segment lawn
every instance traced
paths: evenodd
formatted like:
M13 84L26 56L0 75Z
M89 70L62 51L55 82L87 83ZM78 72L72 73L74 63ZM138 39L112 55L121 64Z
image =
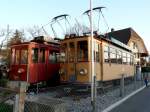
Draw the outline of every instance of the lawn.
M0 112L13 112L13 105L9 105L4 103L0 103Z

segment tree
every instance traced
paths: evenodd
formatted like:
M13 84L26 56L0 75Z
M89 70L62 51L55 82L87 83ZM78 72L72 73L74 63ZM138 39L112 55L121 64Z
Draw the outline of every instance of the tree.
M11 46L13 44L17 44L21 43L25 41L24 32L25 31L20 31L16 29L9 41L8 40L7 46Z
M6 47L7 43L12 31L9 29L9 25L7 25L7 29L6 30L4 29L3 28L0 32L1 32L0 36L2 39L0 46L0 54L1 52L3 47L5 47ZM4 48L4 49L5 49L6 48Z
M5 52L5 56L4 60L9 64L10 64L10 56L11 52L10 54L11 50L10 52L10 46L14 44L18 44L24 42L25 41L24 32L25 31L20 31L16 29L15 32L10 35L9 36L9 37L4 50L3 52Z
M72 34L76 34L77 36L82 35L84 35L82 34L90 31L88 27L79 23L75 23L77 24L73 24L75 25L67 30L66 35Z
M47 33L42 26L41 29L39 26L35 25L33 27L28 29L29 34L33 37L32 38L34 37L41 36L46 34L47 36Z

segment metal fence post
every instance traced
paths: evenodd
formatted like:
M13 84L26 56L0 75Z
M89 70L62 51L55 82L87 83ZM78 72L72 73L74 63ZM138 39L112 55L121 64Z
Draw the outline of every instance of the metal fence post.
M144 73L141 72L141 85L144 85Z
M121 97L124 96L124 74L122 74L120 81L120 95Z
M19 107L18 112L24 112L24 106L25 102L26 92L27 83L26 82L22 82L21 80L20 85L19 90L20 88L19 93Z
M137 83L136 79L136 75L134 75L134 87L136 90L137 84L136 81Z
M18 112L19 106L18 108L19 104L19 96L17 95L15 95L15 99L13 107L13 112Z
M136 74L136 66L134 64L134 87L136 90L137 84L136 81L137 83Z

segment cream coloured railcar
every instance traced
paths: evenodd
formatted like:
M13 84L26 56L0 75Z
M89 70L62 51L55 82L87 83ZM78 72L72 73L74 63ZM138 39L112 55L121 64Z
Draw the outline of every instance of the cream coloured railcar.
M130 49L127 46L120 42L112 38L110 39L106 38L103 36L94 36L94 64L95 68L96 80L101 82L110 81L118 79L120 79L122 74L125 74L126 77L132 77L134 74L134 67L133 62L134 58L132 53ZM89 36L80 36L76 37L76 36L72 38L65 38L65 39L61 41L61 62L60 66L61 68L59 72L60 74L60 78L61 82L74 83L87 84L91 82L91 37Z

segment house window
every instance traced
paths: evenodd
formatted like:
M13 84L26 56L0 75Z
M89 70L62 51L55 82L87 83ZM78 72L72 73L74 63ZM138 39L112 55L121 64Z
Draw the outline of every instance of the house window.
M133 42L133 49L134 49L138 48L136 46L136 44L137 43Z

